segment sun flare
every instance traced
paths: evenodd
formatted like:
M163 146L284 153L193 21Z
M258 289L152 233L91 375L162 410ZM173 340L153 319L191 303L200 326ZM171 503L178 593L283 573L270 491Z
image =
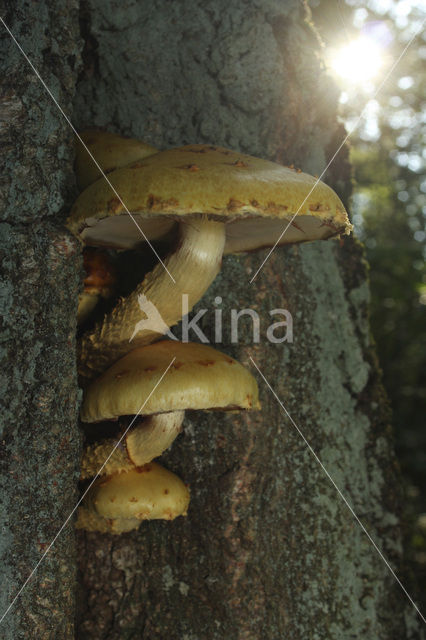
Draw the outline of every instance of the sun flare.
M360 37L345 45L340 49L336 50L333 55L331 61L331 66L335 72L345 81L352 84L359 84L372 80L378 73L383 63L382 48L370 38L364 37Z

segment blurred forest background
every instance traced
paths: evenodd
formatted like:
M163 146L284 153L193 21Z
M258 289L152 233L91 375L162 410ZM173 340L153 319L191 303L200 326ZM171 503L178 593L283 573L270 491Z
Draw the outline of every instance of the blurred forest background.
M324 43L324 59L340 90L340 115L348 131L357 124L349 140L354 171L353 220L358 237L364 242L370 267L372 333L376 342L385 385L392 405L397 453L403 474L405 498L405 529L408 560L423 593L423 609L426 604L426 358L426 275L425 264L426 176L425 172L426 104L426 35L422 24L426 16L421 0L366 0L309 0L313 21ZM385 81L386 75L416 33L415 37L394 70Z

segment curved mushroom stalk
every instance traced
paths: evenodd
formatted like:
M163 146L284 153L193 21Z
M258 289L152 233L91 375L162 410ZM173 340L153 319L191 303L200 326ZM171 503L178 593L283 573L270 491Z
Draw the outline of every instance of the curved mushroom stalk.
M128 456L134 466L141 466L149 462L160 455L173 444L172 443L182 430L182 425L184 417L184 411L171 412L153 415L146 418L141 425L129 431L126 437L126 445Z
M103 371L111 364L135 348L146 345L156 340L182 318L182 296L186 293L188 305L187 312L191 310L208 288L219 271L225 244L225 224L210 219L206 216L199 216L180 223L178 245L176 250L166 258L164 265L158 264L128 297L124 299L93 329L82 337L79 349L79 370L82 375L89 378Z
M181 432L184 415L184 411L176 411L148 416L128 432L119 446L114 449L117 441L111 438L87 447L83 454L81 469L81 480L96 476L101 469L100 475L110 475L118 472L127 471L146 464L163 453L172 443L177 436Z

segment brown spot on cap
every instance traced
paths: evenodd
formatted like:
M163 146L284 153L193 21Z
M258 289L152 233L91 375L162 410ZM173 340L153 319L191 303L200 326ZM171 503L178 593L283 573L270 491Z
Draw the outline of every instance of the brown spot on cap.
M285 211L289 208L285 205L279 205L274 202L268 202L267 206L265 207L265 211L269 213L276 214L278 214L283 211Z
M330 209L331 208L327 205L324 205L320 203L310 204L309 209L311 211L318 211L320 212L325 211L329 211Z
M135 497L131 497L129 500L129 502L134 503L138 502L138 499Z
M150 513L148 510L144 510L144 511L139 512L136 514L136 518L142 520L146 519L149 517Z
M259 204L257 200L253 199L254 200L250 200L250 204L254 207L256 208L259 207Z
M150 472L152 469L152 467L148 464L140 467L135 467L135 471L138 473L143 473Z
M172 368L177 369L181 368L184 364L183 362L178 362L180 361L176 362L176 361L172 364Z
M175 198L171 198L167 200L163 200L159 197L152 194L149 194L147 201L147 207L151 210L155 211L156 210L160 210L164 212L168 210L172 210L176 208L179 203Z
M149 366L144 369L145 372L152 372L156 370L158 368L155 366Z
M230 198L227 204L227 210L231 212L239 209L243 207L244 203L233 198Z
M107 210L113 213L117 213L123 210L123 206L121 202L118 198L113 198L107 202Z
M164 494L167 495L169 494L169 489L164 489Z
M115 375L115 379L119 379L124 376L128 373L129 373L129 370L124 370L117 372Z
M193 172L197 172L200 170L198 166L199 165L193 164L185 164L187 165L183 165L176 168L180 169L184 169Z
M130 166L130 169L134 169L145 168L147 165L145 163L138 161L134 163Z
M249 166L248 164L243 162L244 161L238 160L233 163L232 164L231 162L232 166L243 168L248 168Z
M215 364L215 361L211 360L200 360L196 362L198 363L196 364L200 364L202 366L207 366L205 367L211 366Z

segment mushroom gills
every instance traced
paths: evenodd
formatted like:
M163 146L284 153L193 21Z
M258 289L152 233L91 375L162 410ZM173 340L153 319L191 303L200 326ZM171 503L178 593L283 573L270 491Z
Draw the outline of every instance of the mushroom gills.
M134 348L148 344L157 339L182 318L183 294L187 295L187 312L189 312L206 291L216 276L220 269L225 242L225 224L211 219L207 216L201 215L179 222L179 238L176 250L168 256L163 264L159 263L125 300L121 300L111 312L89 332L83 335L79 347L80 374L89 378L103 371L111 364Z
M81 479L89 478L98 474L103 475L110 475L117 472L129 471L135 467L145 465L168 449L181 430L184 416L184 411L171 412L156 414L144 417L137 425L129 430L121 443L116 447L117 441L111 438L87 447L83 454L81 469Z

